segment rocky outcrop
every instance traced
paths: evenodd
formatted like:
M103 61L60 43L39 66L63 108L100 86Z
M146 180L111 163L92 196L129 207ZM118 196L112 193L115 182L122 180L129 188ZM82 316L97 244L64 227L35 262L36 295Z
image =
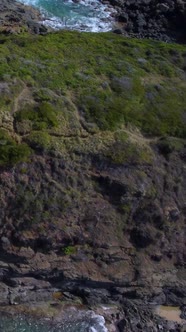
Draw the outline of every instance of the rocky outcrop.
M130 165L116 166L107 162L100 161L82 160L77 169L71 175L72 161L65 161L58 157L40 156L34 158L31 164L20 164L11 171L1 171L1 178L1 282L5 283L6 287L2 283L3 295L1 299L3 303L18 303L40 299L50 298L57 291L70 293L81 298L84 303L89 304L119 302L124 298L143 300L143 303L154 302L158 304L185 305L184 271L185 253L184 245L185 191L185 172L181 159L184 149L179 154L175 153L170 154L168 164L164 157L156 154L153 165L134 166ZM72 179L79 178L79 183L74 185L80 194L70 201L64 193ZM87 168L82 178L79 174L86 161ZM55 201L49 202L51 196L55 196ZM87 197L84 187L89 188ZM44 206L46 199L48 203L45 211ZM24 198L21 194L24 187ZM21 170L27 169L26 173Z
M38 22L41 20L41 16L39 12L35 9L31 7L25 6L22 4L18 2L10 0L1 0L0 7L0 32L7 33L5 34L14 33L20 33L25 31L29 31L29 32L38 34L42 34L46 33L48 29L42 24Z
M126 35L139 37L142 38L151 38L166 41L176 40L182 42L186 42L186 14L185 1L174 0L172 1L140 0L136 1L130 0L125 1L121 0L111 0L110 3L116 8L118 13L117 18L120 23L119 27L115 30L117 34L118 33L122 33Z

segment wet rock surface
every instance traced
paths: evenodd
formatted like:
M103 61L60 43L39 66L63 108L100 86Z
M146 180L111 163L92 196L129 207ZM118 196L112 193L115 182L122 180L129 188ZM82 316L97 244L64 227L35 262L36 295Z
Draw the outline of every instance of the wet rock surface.
M90 323L95 321L96 317L103 322L105 327L107 328L109 332L133 332L140 331L155 332L159 331L168 332L181 332L185 331L185 325L184 321L179 323L173 321L169 321L157 315L153 306L149 305L147 306L138 301L132 301L125 299L122 304L106 305L87 306L71 302L60 302L56 300L49 302L38 302L37 304L9 306L0 307L0 312L3 317L12 317L23 320L26 319L30 324L34 324L34 320L38 324L42 326L46 325L46 330L50 327L52 331L60 329L60 327L69 326L75 322L89 320Z

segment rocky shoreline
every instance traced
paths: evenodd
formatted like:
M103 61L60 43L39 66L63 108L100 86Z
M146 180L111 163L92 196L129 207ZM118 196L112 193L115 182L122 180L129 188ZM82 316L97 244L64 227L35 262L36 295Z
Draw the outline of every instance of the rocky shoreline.
M15 319L24 319L29 320L34 324L46 324L47 331L50 325L53 328L67 327L77 322L91 320L97 317L104 318L103 323L108 332L136 332L140 331L155 332L184 332L186 327L186 320L183 319L178 321L165 319L158 315L155 310L156 306L150 305L145 305L137 301L133 301L125 299L122 304L98 304L93 306L89 305L78 304L66 298L63 301L55 300L34 303L32 302L25 304L10 306L0 306L0 313L3 317L7 317Z
M24 315L39 320L47 318L54 324L66 322L70 322L70 317L76 314L76 310L86 317L88 310L104 317L109 332L138 332L136 331L156 332L160 331L167 332L184 332L186 327L186 305L185 307L186 290L183 283L183 287L165 287L161 290L157 289L154 295L155 289L147 290L145 285L139 286L130 285L112 282L97 281L82 279L71 279L67 280L61 273L56 270L50 271L46 269L42 270L34 269L35 271L25 273L21 270L24 263L16 263L15 256L11 262L0 261L1 282L0 285L0 312L10 314L14 316L19 315ZM182 322L170 321L159 316L155 311L158 305L180 306L182 314L181 313ZM47 264L47 261L43 260L44 257L40 257L39 264Z
M33 302L11 306L0 306L0 313L3 317L7 317L15 319L25 319L36 324L46 324L46 330L51 324L51 327L58 328L68 326L77 322L91 320L97 317L104 318L103 323L109 332L136 332L140 331L155 332L184 332L186 327L186 320L184 319L176 321L163 318L155 312L156 306L151 304L145 305L138 301L133 301L125 299L122 304L117 303L105 304L89 305L77 304L76 301L70 300L64 296L64 299L60 301L53 299L49 301L33 303Z
M34 223L29 226L30 222L24 219L29 216L27 211L22 215L20 201L15 202L14 194L17 190L17 183L26 184L34 188L41 181L41 189L44 185L49 193L57 182L51 179L58 174L57 183L64 183L66 176L57 156L36 156L28 166L25 176L25 164L21 164L13 169L13 173L3 170L0 176L0 182L5 193L10 199L1 197L11 217L5 216L1 229L0 250L0 307L6 307L8 311L18 312L21 304L26 312L25 305L37 307L37 303L49 302L53 306L59 306L63 303L69 303L93 309L99 305L115 305L115 310L108 315L98 307L98 311L112 326L108 331L125 331L129 332L146 331L183 332L185 327L179 323L167 321L153 313L154 307L160 305L181 307L182 313L182 318L185 319L186 306L184 233L184 189L184 181L179 181L179 190L176 195L172 197L172 188L176 186L176 179L185 174L182 162L185 155L185 148L181 147L180 152L169 152L169 160L165 152L168 146L160 140L159 145L166 157L156 154L154 165L129 166L103 166L98 162L97 166L102 175L98 172L96 181L100 181L101 188L106 194L103 204L99 209L92 210L92 206L75 221L75 226L72 227L72 212L70 208L62 228L57 228L52 220ZM112 217L111 205L106 202L109 188L109 200L119 208L120 200L116 201L115 192L128 202L128 197L134 202L130 224L126 225L126 230L120 231L120 224L114 224L116 216ZM51 166L47 170L47 175L41 175L46 164ZM105 215L105 203L110 212L109 216ZM160 181L160 170L164 177L164 181ZM83 210L78 208L73 215ZM112 191L108 186L112 180ZM103 211L101 215L97 215L97 211ZM14 222L13 215L19 220ZM149 172L149 177L144 176ZM153 186L150 185L154 178ZM140 210L143 203L144 209ZM166 188L162 186L166 182ZM154 204L154 192L156 197ZM150 218L151 223L147 224ZM39 196L43 193L39 191Z
M116 11L114 15L116 21L112 31L129 37L146 38L154 39L169 42L171 41L185 43L186 41L186 8L185 1L179 0L171 0L173 1L166 0L162 1L150 0L142 0L136 1L130 0L126 1L120 0L113 0L105 1L103 0L103 3L111 5ZM38 22L42 19L39 12L31 7L25 6L18 2L10 0L2 0L0 6L0 26L1 32L8 33L19 33L25 31L38 34L43 34L52 29Z

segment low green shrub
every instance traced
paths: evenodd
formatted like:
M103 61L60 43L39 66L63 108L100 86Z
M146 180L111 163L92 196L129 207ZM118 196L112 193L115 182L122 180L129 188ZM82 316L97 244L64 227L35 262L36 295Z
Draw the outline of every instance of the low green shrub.
M63 248L63 253L66 255L72 255L76 253L76 247L72 246L67 246Z
M113 163L118 164L125 164L123 163L135 164L152 163L153 154L150 148L147 146L133 142L131 142L126 133L121 131L117 133L115 141L112 145L107 151L106 153L106 157L110 159Z
M13 165L18 163L19 162L27 161L29 157L31 154L31 150L26 143L18 144L8 135L8 133L1 129L0 132L0 166L13 166Z
M26 138L27 142L34 150L38 150L42 151L47 150L50 148L51 143L51 139L50 135L46 132L42 131L32 131L32 133Z
M50 104L46 102L43 102L37 106L33 106L29 105L25 108L15 113L15 117L16 121L21 122L24 120L28 120L32 121L32 126L34 130L40 130L49 128L57 126L58 123L55 111L51 104Z

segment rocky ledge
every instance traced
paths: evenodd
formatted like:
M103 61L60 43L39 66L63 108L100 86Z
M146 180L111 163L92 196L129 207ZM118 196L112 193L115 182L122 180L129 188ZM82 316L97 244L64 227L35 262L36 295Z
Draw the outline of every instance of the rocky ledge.
M40 19L41 21L41 16L39 12L35 9L33 7L25 6L22 4L13 0L1 0L0 7L0 32L7 33L19 33L27 31L30 32L38 34L38 33L42 34L47 32L48 29L42 24L39 23Z

